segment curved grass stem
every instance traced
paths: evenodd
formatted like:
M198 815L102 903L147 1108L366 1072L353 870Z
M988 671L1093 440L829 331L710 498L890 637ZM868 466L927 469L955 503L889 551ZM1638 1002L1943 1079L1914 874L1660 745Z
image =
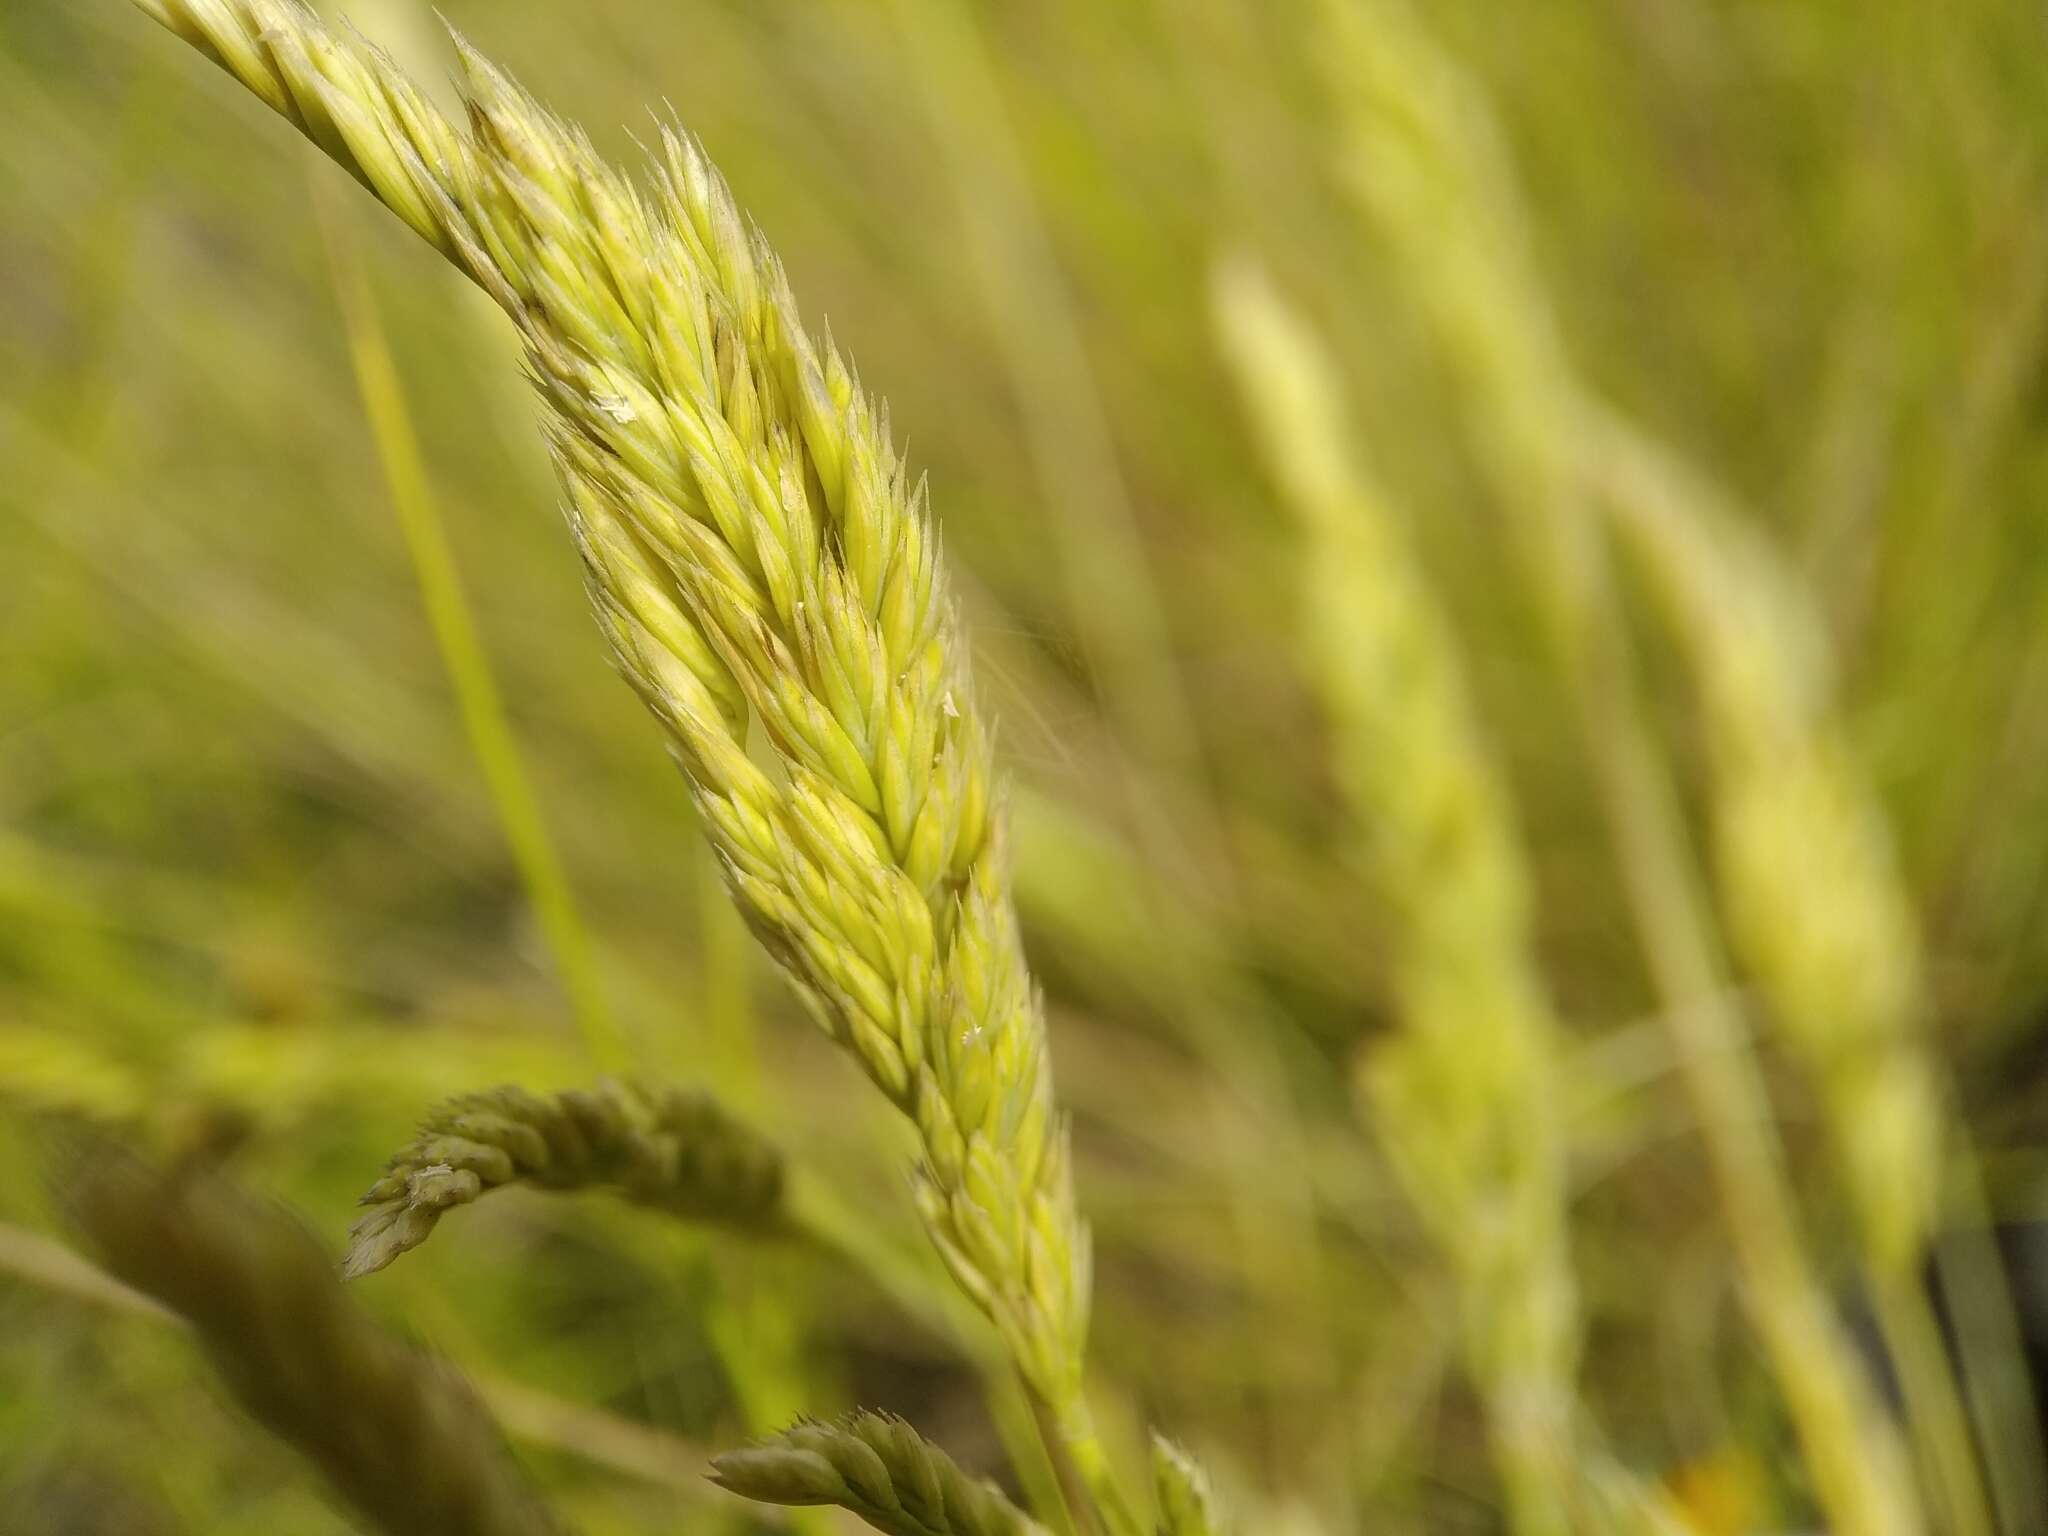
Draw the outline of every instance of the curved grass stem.
M313 197L362 404L438 651L457 700L463 726L592 1062L602 1071L619 1071L628 1065L627 1043L605 995L591 940L521 755L462 581L408 410L405 394L358 250L332 207L334 191L320 176L312 176Z

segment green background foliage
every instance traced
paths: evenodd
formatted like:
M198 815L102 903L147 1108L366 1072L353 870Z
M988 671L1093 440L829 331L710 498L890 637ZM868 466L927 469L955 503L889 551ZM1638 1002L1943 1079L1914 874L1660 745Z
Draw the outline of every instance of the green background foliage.
M636 1067L709 1087L772 1134L907 1277L893 1291L800 1249L665 1227L603 1200L487 1200L358 1294L377 1312L491 1380L605 1412L519 1443L583 1531L752 1530L771 1520L704 1483L700 1451L860 1402L903 1414L968 1467L1008 1477L999 1418L918 1291L939 1285L901 1184L904 1131L780 988L728 907L658 735L606 667L505 331L484 301L234 86L116 0L12 0L0 12L0 1216L17 1235L53 1226L37 1143L54 1117L113 1119L288 1201L337 1249L358 1195L435 1100L505 1081L552 1093L606 1068L577 1015L610 1015ZM1252 1531L1494 1530L1500 1517L1476 1399L1458 1377L1455 1300L1352 1098L1353 1061L1389 1028L1389 916L1351 859L1315 682L1302 657L1296 525L1266 481L1210 332L1211 264L1227 251L1262 257L1342 362L1361 448L1397 495L1463 648L1476 708L1529 842L1542 964L1559 1009L1588 1401L1620 1461L1703 1510L1719 1497L1790 1521L1808 1498L1767 1374L1739 1319L1728 1248L1597 813L1578 730L1426 326L1342 189L1307 5L1291 0L586 0L443 0L447 17L620 160L651 132L642 103L673 101L926 468L1015 800L1017 885L1097 1243L1097 1403L1121 1464L1140 1467L1148 1421L1196 1450ZM1446 0L1427 13L1498 110L1571 356L1589 383L1712 473L1807 582L1827 624L1848 745L1886 809L1928 948L1929 1029L1984 1158L1998 1214L2025 1221L2043 1198L2032 1047L2048 983L2048 447L2040 385L2048 264L2042 21L2018 0L1889 7L1601 0L1538 7ZM163 1324L0 1272L0 1526L32 1532L342 1531L303 1470L239 1419ZM567 895L519 851L469 739L350 358L368 328L389 345L408 422ZM1765 1056L1827 1283L1855 1306L1852 1214L1828 1173L1810 1088ZM1647 692L1704 844L1707 766L1679 657L1640 623ZM429 82L450 63L425 5L366 0L353 15ZM678 1441L665 1478L620 1471L647 1428ZM343 309L358 263L372 302Z

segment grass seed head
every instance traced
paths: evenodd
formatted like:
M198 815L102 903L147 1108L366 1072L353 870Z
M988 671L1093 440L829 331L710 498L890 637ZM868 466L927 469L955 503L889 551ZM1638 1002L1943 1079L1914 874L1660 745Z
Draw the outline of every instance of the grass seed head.
M1076 1403L1086 1320L1086 1253L1052 1094L1041 1006L1026 967L1012 907L991 741L967 673L967 648L924 497L842 356L805 330L780 263L694 140L666 129L644 188L601 161L588 142L467 45L461 45L466 121L450 121L376 50L332 34L297 0L151 0L142 7L211 57L334 158L496 300L518 328L597 615L622 673L670 735L736 903L814 1015L925 1135L919 1203L950 1269L1005 1334L1035 1386L1054 1404ZM750 718L772 746L768 771L744 747Z
M1312 331L1255 267L1224 268L1215 293L1219 335L1273 478L1300 521L1306 652L1328 716L1350 833L1372 886L1397 918L1391 970L1402 1031L1376 1044L1366 1064L1367 1101L1382 1146L1457 1277L1470 1370L1487 1399L1492 1433L1520 1531L1565 1530L1574 1481L1571 1425L1580 1328L1566 1229L1565 1142L1553 1085L1561 1035L1538 977L1530 928L1528 878L1517 830L1466 694L1459 651L1395 510L1352 448L1336 366Z
M429 1112L416 1137L361 1199L370 1210L352 1228L343 1272L351 1278L375 1272L425 1241L444 1212L514 1182L561 1192L596 1187L612 1188L636 1204L690 1219L747 1227L772 1226L781 1208L784 1170L780 1152L702 1093L606 1080L591 1091L571 1091L544 1098L510 1087L451 1100Z
M895 1417L863 1411L832 1422L803 1421L773 1439L716 1458L713 1479L717 1484L756 1501L787 1505L832 1505L847 1509L890 1536L1044 1536L1043 1528L1024 1515L993 1484L970 1477L946 1454Z

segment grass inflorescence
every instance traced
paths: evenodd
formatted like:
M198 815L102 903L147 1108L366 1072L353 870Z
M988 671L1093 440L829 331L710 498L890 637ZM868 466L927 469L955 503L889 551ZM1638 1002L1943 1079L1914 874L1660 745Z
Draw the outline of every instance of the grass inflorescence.
M1518 1530L1560 1533L1573 1527L1579 1471L1573 1443L1580 1325L1566 1229L1565 1137L1558 1112L1555 1068L1562 1038L1536 969L1531 931L1531 888L1517 832L1469 701L1454 640L1389 499L1352 453L1335 362L1260 270L1237 263L1218 275L1217 327L1276 482L1300 518L1305 644L1332 728L1336 766L1363 872L1396 919L1392 990L1406 1030L1375 1048L1362 1074L1371 1121L1456 1274L1472 1372L1484 1395Z
M863 1411L834 1422L803 1422L764 1443L722 1454L714 1461L714 1481L760 1502L799 1506L834 1505L851 1511L888 1536L1044 1536L1044 1528L1023 1515L994 1485L967 1476L948 1455L898 1418Z
M1093 1477L1103 1475L1081 1382L1089 1287L1088 1238L1075 1212L1065 1132L1053 1103L1044 1025L1010 901L1001 795L925 498L890 443L886 414L863 394L837 349L806 332L780 264L693 141L666 127L647 192L602 161L587 141L466 46L467 122L450 121L381 54L335 37L295 0L149 0L144 8L204 51L325 150L493 298L518 327L597 613L620 669L668 732L735 901L816 1018L919 1129L918 1206L950 1272L995 1324ZM750 719L773 744L772 774L745 750Z
M559 1192L610 1187L637 1205L688 1219L773 1230L781 1214L785 1167L779 1151L733 1117L710 1095L670 1086L608 1080L589 1091L568 1091L544 1099L511 1087L452 1099L425 1116L417 1139L395 1157L361 1200L370 1209L352 1228L343 1272L351 1278L373 1273L426 1240L445 1211L515 1183Z

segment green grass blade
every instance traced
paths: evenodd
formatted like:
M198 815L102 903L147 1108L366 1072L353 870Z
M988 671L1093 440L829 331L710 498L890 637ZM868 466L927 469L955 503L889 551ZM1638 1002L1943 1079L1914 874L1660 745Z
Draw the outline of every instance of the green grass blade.
M519 750L485 646L479 634L411 419L403 389L359 254L330 207L331 193L315 178L315 199L363 406L438 649L456 696L465 730L590 1056L599 1069L613 1072L627 1065L628 1048L607 1000L593 946Z

